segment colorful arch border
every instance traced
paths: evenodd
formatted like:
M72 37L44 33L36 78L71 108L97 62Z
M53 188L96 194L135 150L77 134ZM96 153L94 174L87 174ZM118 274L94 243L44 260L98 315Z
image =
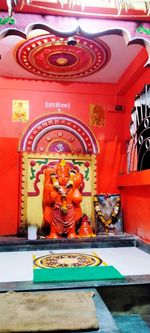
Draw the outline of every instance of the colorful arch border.
M83 153L98 154L99 152L99 147L96 139L94 134L88 126L78 119L72 116L60 113L52 113L54 114L45 115L37 119L31 123L25 131L21 139L18 147L20 152L37 152L37 145L44 135L52 130L57 129L65 129L73 135L78 138L83 148Z

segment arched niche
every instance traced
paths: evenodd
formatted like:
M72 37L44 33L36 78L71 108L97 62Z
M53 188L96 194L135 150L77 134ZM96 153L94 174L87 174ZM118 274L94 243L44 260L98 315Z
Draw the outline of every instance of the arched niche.
M90 128L78 119L66 114L58 113L48 114L37 119L30 124L24 133L20 141L19 148L19 152L25 152L52 153L70 153L81 154L79 153L95 154L99 153L99 149L98 144L94 135Z
M28 224L36 224L41 227L42 221L42 196L43 190L44 170L61 159L64 159L68 162L78 167L84 178L84 188L82 194L83 198L82 207L83 213L87 215L92 222L93 229L95 229L93 197L96 193L96 180L97 176L96 169L96 156L99 152L99 148L95 137L90 128L78 119L71 116L60 113L53 113L39 118L32 122L27 128L20 141L19 150L22 156L20 168L20 177L21 181L20 186L20 210L19 219L20 233L24 232Z

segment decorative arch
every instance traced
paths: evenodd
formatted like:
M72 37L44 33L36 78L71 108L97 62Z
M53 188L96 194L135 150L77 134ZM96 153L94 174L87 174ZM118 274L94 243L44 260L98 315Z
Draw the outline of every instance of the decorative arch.
M86 153L95 154L99 153L99 149L98 144L94 135L90 128L83 123L79 120L69 115L64 114L60 113L55 113L43 116L37 119L28 126L22 137L20 141L19 147L19 151L24 152L57 153L71 153L82 154Z

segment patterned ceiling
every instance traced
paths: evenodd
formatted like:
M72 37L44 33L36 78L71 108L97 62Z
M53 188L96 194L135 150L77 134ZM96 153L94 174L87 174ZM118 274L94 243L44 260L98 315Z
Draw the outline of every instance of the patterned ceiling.
M68 38L64 38L53 35L45 35L37 36L28 40L24 42L20 45L16 47L15 58L17 63L28 71L32 73L46 78L65 79L78 78L90 75L106 66L110 59L111 53L110 49L107 44L102 41L98 41L79 36L74 36L74 40L76 43L76 45L68 45Z
M1 23L0 28L0 77L7 77L40 80L86 82L117 83L128 69L131 64L139 58L139 67L144 65L149 66L150 62L150 37L145 33L150 31L150 23L144 23L142 29L143 36L141 36L141 24L137 21L121 21L68 17L38 14L29 14L15 13L13 18L14 24L7 23L8 13L0 11ZM74 38L75 42L73 45L68 42L70 38Z

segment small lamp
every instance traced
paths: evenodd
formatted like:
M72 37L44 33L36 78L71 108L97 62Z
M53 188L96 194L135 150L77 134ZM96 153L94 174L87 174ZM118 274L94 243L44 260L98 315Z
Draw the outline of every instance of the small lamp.
M67 44L69 46L75 46L77 43L74 37L72 36L70 37L68 37Z

